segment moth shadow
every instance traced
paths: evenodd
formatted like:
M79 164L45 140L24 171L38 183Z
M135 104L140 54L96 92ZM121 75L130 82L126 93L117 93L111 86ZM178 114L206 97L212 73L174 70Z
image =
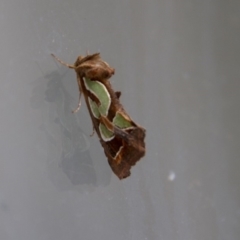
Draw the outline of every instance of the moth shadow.
M110 180L111 174L104 173L104 177L97 180L94 164L89 151L90 146L89 137L82 130L80 126L85 126L86 124L85 116L81 117L83 111L80 110L81 114L74 114L71 112L73 104L76 104L76 99L73 99L64 85L64 83L74 79L74 77L70 75L70 71L64 67L60 67L59 69L48 74L44 75L43 79L38 79L34 84L31 100L30 98L32 108L40 110L42 118L42 123L39 129L44 133L44 140L41 142L46 156L47 154L47 168L48 176L57 188L64 190L84 184L96 186L103 183L105 185L109 184Z

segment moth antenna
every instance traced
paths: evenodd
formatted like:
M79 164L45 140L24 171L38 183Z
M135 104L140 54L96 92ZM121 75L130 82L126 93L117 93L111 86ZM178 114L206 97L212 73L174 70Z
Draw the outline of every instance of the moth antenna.
M68 64L64 62L53 54L50 55L53 56L57 61L63 65L68 66L66 67L74 69L77 68L73 65Z

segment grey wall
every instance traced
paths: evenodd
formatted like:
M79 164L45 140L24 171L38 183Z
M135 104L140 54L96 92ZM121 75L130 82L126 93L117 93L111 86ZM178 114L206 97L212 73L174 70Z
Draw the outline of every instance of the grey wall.
M75 0L59 1L1 0L0 7L0 67L1 74L0 97L0 240L38 240L42 239L73 240L78 239L91 240L95 239L108 240L238 240L240 235L239 143L240 57L240 1L211 1L169 0L129 1L97 0L79 1ZM115 89L122 91L122 103L133 119L147 129L147 155L133 168L131 178L120 181L111 171L96 135L91 138L92 126L85 104L77 114L70 113L77 106L78 92L74 72L58 64L51 58L50 53L54 53L66 62L73 63L78 55L84 55L88 49L92 53L100 51L103 59L117 70L111 81Z

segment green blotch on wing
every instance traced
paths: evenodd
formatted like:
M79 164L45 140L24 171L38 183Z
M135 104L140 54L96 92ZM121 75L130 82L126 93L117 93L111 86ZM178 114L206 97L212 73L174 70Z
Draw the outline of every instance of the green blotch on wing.
M89 98L88 97L89 104L92 112L95 118L99 119L100 115L98 107L96 103Z
M101 136L104 141L109 141L113 139L114 137L114 136L113 132L109 131L101 122L99 125L99 129Z
M131 121L130 123L127 119L125 119L120 113L116 113L116 114L113 120L113 124L121 129L123 129L127 128L132 127Z
M101 122L99 125L99 129L101 137L105 142L108 141L112 140L114 137L114 136L113 132L109 131ZM96 103L89 98L88 99L89 103L91 110L91 111L93 114L95 118L99 119L100 116L99 109Z
M86 88L97 97L100 102L100 106L97 106L99 112L102 116L106 116L108 115L108 111L110 106L111 100L110 96L106 88L103 84L98 81L93 81L87 78L83 78L85 83Z

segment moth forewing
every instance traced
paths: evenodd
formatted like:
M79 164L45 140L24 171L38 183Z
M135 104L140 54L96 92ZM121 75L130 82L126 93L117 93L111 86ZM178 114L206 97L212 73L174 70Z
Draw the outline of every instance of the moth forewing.
M144 141L145 137L145 129L135 123L125 111L119 100L121 92L115 92L112 87L108 79L114 74L115 70L102 60L99 53L88 55L84 57L80 56L77 59L74 65L66 64L52 54L53 57L62 64L70 68L75 69L77 76L77 81L79 88L79 101L77 109L74 112L78 111L81 105L80 98L83 93L86 103L93 125L94 130L97 132L101 144L108 159L109 164L115 174L121 179L125 178L129 176L131 167L145 155L145 145Z

